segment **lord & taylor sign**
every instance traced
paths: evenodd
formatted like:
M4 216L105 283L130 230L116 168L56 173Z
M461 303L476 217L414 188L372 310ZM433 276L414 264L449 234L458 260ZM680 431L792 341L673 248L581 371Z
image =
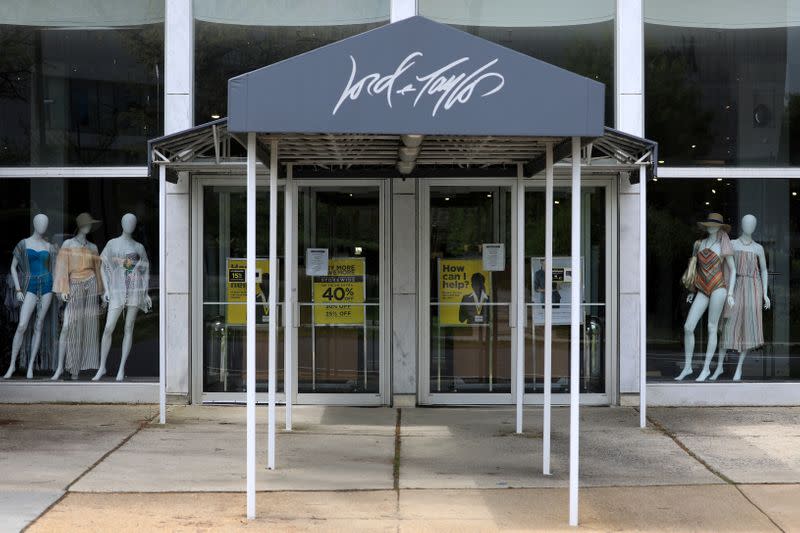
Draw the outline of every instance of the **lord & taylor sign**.
M391 73L374 72L359 76L356 58L351 55L351 71L349 79L332 112L334 116L347 101L356 101L362 98L383 96L389 108L393 108L393 99L414 97L412 106L423 105L431 105L431 116L435 117L440 110L448 111L456 104L465 104L477 93L481 99L499 92L505 84L505 77L498 72L491 70L498 62L497 57L473 69L469 68L470 57L462 57L429 72L418 73L415 59L422 57L423 53L418 50L407 55Z

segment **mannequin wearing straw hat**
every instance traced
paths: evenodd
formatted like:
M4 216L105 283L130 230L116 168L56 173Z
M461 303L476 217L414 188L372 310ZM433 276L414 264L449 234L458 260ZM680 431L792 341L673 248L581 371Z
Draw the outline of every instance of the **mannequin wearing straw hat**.
M733 250L728 234L730 227L719 213L710 213L706 219L698 222L699 226L706 231L707 235L704 239L695 242L693 253L697 258L697 270L693 287L694 291L688 295L687 300L691 305L684 327L684 337L685 359L682 371L674 380L681 381L692 373L692 362L695 345L695 329L703 314L708 310L708 340L703 369L695 381L705 381L710 374L710 365L717 348L719 324L726 302L732 308L735 302L733 297L736 278L736 267L733 256Z
M59 351L57 367L51 379L58 380L66 369L75 380L81 370L99 368L99 297L102 291L102 280L100 274L100 259L97 246L88 240L87 235L100 225L100 221L93 219L89 213L81 213L76 219L77 230L74 236L64 242L58 254L54 276L53 291L60 294L62 301L66 302L62 329L59 340Z

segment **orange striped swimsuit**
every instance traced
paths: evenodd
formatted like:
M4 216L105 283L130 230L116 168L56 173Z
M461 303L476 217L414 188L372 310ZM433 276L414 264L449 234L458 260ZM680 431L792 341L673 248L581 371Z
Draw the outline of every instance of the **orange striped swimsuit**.
M723 263L722 259L719 255L709 248L705 248L697 253L697 268L694 285L697 290L709 297L714 291L720 288L726 288L723 270Z

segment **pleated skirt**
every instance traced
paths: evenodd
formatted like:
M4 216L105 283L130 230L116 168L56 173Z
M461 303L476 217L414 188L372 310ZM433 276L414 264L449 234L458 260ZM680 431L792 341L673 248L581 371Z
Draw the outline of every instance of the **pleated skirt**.
M70 281L70 297L65 309L62 336L66 341L65 362L65 370L74 375L83 370L99 368L99 318L100 310L98 300L98 290L96 277L81 281Z

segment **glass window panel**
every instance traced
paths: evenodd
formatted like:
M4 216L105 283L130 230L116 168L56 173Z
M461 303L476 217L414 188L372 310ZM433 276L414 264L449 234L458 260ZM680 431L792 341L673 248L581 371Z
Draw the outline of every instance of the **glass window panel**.
M800 0L775 0L763 2L734 1L722 4L711 0L673 1L645 0L645 121L647 138L659 140L659 157L668 165L759 166L784 166L800 164L800 18Z
M606 124L612 126L614 122L614 22L615 6L613 0L570 0L558 2L534 2L522 0L419 0L419 14L450 25L514 50L601 82L606 85L605 95Z
M511 245L511 193L508 187L431 187L430 192L430 339L430 393L509 393L511 380L511 338L510 319L512 250ZM483 268L482 246L487 243L503 243L505 247L505 261L500 271L488 271Z
M203 272L203 392L246 392L246 286L237 280L244 274L244 262L246 258L246 188L242 186L204 186L203 191L203 237L202 250ZM267 187L258 187L256 203L256 259L261 281L257 286L256 329L256 352L257 392L266 392L268 384L268 319L269 276L274 270L269 263L269 191ZM276 385L279 392L283 391L284 348L283 305L283 271L285 264L283 258L283 191L279 191L278 234L278 336L276 356Z
M163 61L164 53L163 2L93 2L90 8L78 0L67 0L63 2L27 2L23 8L0 7L6 16L0 16L0 113L3 117L0 133L0 165L64 166L77 165L140 165L146 162L146 141L161 134L163 121Z
M6 230L0 238L0 276L3 298L0 308L0 367L3 374L13 367L12 379L26 379L31 353L37 354L29 377L48 381L63 366L60 379L90 380L95 377L105 380L152 381L158 377L158 241L157 182L146 179L75 178L71 179L0 179L0 222ZM98 370L104 367L106 375L98 376ZM11 276L12 266L17 277Z
M334 2L311 0L293 2L252 0L220 2L207 0L195 0L195 123L200 124L227 114L227 82L230 78L372 29L389 22L389 0L346 0Z
M581 392L605 393L605 375L607 330L606 309L607 261L606 188L583 186L582 191L581 253L583 264L582 336L580 350ZM545 254L545 193L543 189L527 189L525 201L525 300L529 306L525 334L525 390L529 393L543 391L544 354L544 274L541 259ZM562 304L569 296L570 285L554 282L553 304L552 392L566 394L569 390L569 362L570 346L569 305ZM571 217L570 190L565 187L555 187L553 214L554 221L553 236L554 280L557 268L570 265Z
M708 380L719 370L716 381L744 380L795 380L800 378L800 261L800 212L800 181L784 179L687 179L683 180L660 180L648 184L648 270L647 274L648 328L647 350L648 380L670 382L680 376L688 358L690 374L684 376L683 382L695 382L708 362ZM679 281L693 253L695 241L708 236L698 225L698 221L706 220L709 212L720 213L731 227L730 238L736 240L743 230L742 220L747 214L755 217L756 227L752 235L753 245L745 235L739 246L734 240L734 257L737 273L734 289L735 303L733 309L724 302L712 308L713 289L708 298L697 289L692 303L687 302L688 292ZM753 252L763 250L766 266L770 309L763 310L761 266ZM693 306L700 321L687 333L684 328ZM714 310L719 319L709 330L708 319ZM729 287L731 276L724 275L725 288ZM721 253L721 247L711 249Z
M298 199L298 299L300 306L298 334L298 391L324 393L378 393L380 389L379 377L380 363L380 238L381 224L379 187L300 187ZM306 248L327 248L329 260L327 276L312 276L307 273Z

